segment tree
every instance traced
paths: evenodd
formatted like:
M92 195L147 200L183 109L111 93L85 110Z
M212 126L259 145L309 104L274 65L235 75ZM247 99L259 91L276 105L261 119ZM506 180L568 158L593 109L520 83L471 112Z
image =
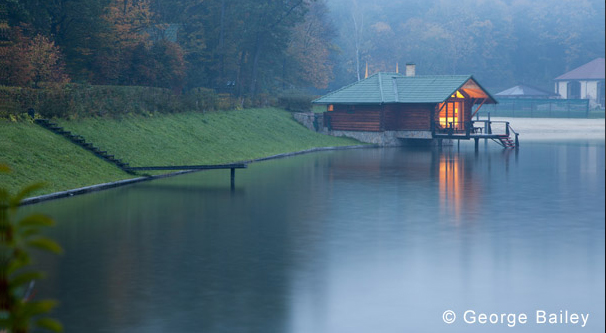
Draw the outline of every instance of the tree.
M2 58L0 58L0 65L2 69L2 75L0 78L0 84L12 86L25 86L32 80L33 68L32 64L28 60L29 46L28 41L19 28L12 28L9 34L9 40L4 46L0 47L0 51L2 52Z
M305 20L296 25L292 30L291 39L285 54L284 76L283 81L290 82L294 85L306 87L311 86L321 89L327 88L328 84L333 78L333 63L330 57L330 53L335 47L332 41L335 36L335 31L328 18L327 13L328 10L324 1L318 1L310 5L310 9L305 16Z
M91 78L95 56L106 41L99 35L105 27L102 17L104 8L110 0L54 0L50 1L30 0L21 0L17 1L6 1L9 15L8 20L10 26L17 27L26 24L32 32L31 36L39 34L53 40L64 56L67 73L79 80L87 80Z
M65 73L62 56L60 51L53 41L43 36L38 34L33 37L27 37L24 33L27 29L21 27L12 29L11 37L12 41L5 47L6 57L0 60L8 75L0 80L3 84L26 87L24 86L31 86L35 88L39 87L40 83L53 84L63 84L68 82L69 78Z
M150 8L149 0L112 0L106 10L106 14L102 17L112 26L114 41L118 47L124 49L131 48L140 43L147 43L149 42L147 29L150 27L152 20L152 15Z
M32 83L36 89L40 83L57 83L61 84L69 82L69 77L65 74L64 67L59 49L55 46L54 42L45 37L37 34L29 43L27 57L32 69Z
M131 65L134 50L141 45L145 48L149 46L151 42L147 30L151 27L152 17L148 0L112 0L105 9L105 13L102 17L105 23L108 28L101 32L100 35L105 42L97 54L95 64L95 70L97 79L100 83L127 84L133 84L133 78L126 75Z
M159 87L170 88L176 92L180 92L184 85L185 71L185 64L182 50L177 44L166 40L164 40L154 43L150 51L152 60L154 58L155 85Z
M292 26L303 20L309 5L309 1L299 0L288 0L282 1L266 0L260 3L249 0L245 9L248 13L245 17L244 26L248 28L240 45L241 57L240 69L247 69L249 73L248 80L248 95L253 98L260 86L267 88L272 84L268 81L281 69L280 63L274 60L283 58L281 56L288 46L289 39Z
M179 42L182 46L188 74L187 83L189 87L212 86L213 82L209 78L217 74L209 75L209 69L212 63L208 45L209 34L207 33L207 29L216 29L217 22L216 1L210 1L207 3L199 0L185 1L176 1L175 6L179 6L181 12L186 15L179 16L180 31ZM216 39L218 35L214 35Z

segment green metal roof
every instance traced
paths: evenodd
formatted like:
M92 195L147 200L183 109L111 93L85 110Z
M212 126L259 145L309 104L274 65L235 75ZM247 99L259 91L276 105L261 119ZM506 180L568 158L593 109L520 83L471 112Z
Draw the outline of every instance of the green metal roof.
M489 103L496 103L495 99L476 82L471 75L431 76L407 76L397 73L377 73L372 76L339 89L321 97L312 102L316 104L374 104L397 103L439 103L443 102L470 80L477 84L478 88L490 98Z

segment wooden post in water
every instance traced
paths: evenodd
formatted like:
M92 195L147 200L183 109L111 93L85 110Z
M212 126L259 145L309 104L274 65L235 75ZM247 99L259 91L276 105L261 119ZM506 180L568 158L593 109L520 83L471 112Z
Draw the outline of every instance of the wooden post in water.
M484 133L487 134L491 134L491 130L490 125L491 121L490 110L487 114L487 118L488 120L489 121L485 122L485 126ZM486 147L488 143L488 139L486 137L484 140L484 144Z
M230 171L231 189L233 189L235 188L235 168L231 168Z

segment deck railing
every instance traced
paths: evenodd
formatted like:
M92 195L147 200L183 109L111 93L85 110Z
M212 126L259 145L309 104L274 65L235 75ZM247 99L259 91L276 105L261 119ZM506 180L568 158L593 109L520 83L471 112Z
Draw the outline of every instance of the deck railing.
M471 122L465 122L461 121L455 122L448 122L445 128L438 119L434 123L433 129L435 133L452 135L457 134L457 135L464 134L468 135L469 134Z
M473 125L472 126L474 133L478 131L485 134L504 134L510 137L512 133L515 137L515 144L517 148L519 144L519 133L514 130L509 121L503 121L481 120L472 121ZM495 133L493 128L493 124L497 124L497 130L501 130ZM477 127L475 124L478 123L483 123L483 127Z
M459 126L455 127L451 122L447 128L442 127L438 122L435 122L433 127L434 135L438 135L442 137L446 136L456 138L482 138L482 137L495 139L501 136L511 137L511 133L516 137L514 137L516 148L519 143L519 134L512 127L509 121L504 121L480 120L478 119L458 124Z
M519 133L516 132L511 126L509 122L507 122L507 128L506 133L509 137L511 132L512 133L515 135L515 147L518 148L519 146Z

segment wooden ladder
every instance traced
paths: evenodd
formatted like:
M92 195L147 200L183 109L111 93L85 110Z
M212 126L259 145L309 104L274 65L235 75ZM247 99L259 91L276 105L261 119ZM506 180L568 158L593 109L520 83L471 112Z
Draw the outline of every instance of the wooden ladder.
M515 143L511 138L510 136L505 134L506 135L500 135L498 136L498 140L497 142L503 146L505 148L514 148L516 147Z

